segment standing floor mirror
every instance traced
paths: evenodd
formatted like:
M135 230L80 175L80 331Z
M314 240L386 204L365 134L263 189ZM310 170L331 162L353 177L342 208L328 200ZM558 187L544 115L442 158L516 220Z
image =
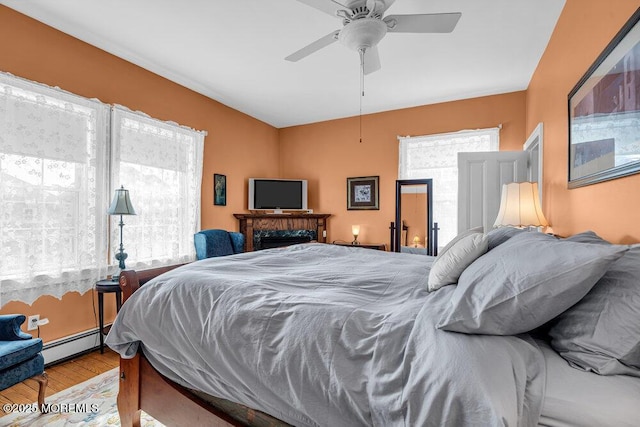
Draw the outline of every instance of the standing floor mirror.
M397 252L404 252L429 255L437 255L437 233L434 228L433 217L433 188L432 179L410 179L396 181L396 201L395 222L391 224L391 250Z

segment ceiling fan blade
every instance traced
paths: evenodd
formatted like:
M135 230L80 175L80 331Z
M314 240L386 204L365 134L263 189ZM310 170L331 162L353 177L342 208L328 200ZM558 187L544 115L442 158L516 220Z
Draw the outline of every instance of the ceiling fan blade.
M366 75L379 70L381 67L381 65L378 51L377 46L375 46L366 49L364 53L364 74Z
M335 17L337 15L337 11L339 10L350 9L344 5L337 1L331 0L298 0L299 2L307 5Z
M438 13L436 14L395 15L389 15L382 20L388 24L388 32L423 33L448 33L452 32L461 16L461 13Z
M285 58L286 61L296 62L317 51L337 41L337 37L341 30L336 30L325 36L315 41L290 55Z

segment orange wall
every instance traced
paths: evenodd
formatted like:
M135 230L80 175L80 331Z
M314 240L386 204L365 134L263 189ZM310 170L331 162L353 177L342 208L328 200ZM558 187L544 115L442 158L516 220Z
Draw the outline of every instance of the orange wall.
M555 232L564 236L588 229L593 230L608 240L627 243L640 241L639 213L640 203L637 197L640 186L640 174L575 189L567 190L568 160L568 138L567 95L623 25L640 5L639 0L567 0L566 4L550 41L527 90L527 104L526 126L530 133L540 121L544 123L544 170L543 209Z
M320 213L329 213L328 240L339 240L352 241L351 224L361 224L359 240L365 243L389 243L389 225L395 218L395 184L398 174L398 135L420 135L449 132L461 130L494 127L502 123L500 135L501 150L521 150L527 135L525 131L525 91L444 103L366 115L362 117L363 141L359 142L359 117L348 118L280 129L280 166L283 177L294 178L304 178L309 180L309 207ZM346 210L346 177L380 175L380 210L350 211Z
M202 228L237 229L237 223L232 213L245 210L246 204L246 176L278 177L278 132L275 128L85 43L5 7L0 5L0 66L0 70L25 78L61 88L82 96L99 99L106 103L117 103L160 119L174 121L209 133L205 140L202 194ZM41 336L47 341L89 329L97 325L97 304L91 291L81 296L77 293L69 293L60 300L50 297L41 297L31 306L21 303L11 302L0 308L0 313L39 314L50 319L50 324L41 328ZM213 173L227 174L227 206L213 206ZM112 320L115 310L113 294L105 296L106 320Z

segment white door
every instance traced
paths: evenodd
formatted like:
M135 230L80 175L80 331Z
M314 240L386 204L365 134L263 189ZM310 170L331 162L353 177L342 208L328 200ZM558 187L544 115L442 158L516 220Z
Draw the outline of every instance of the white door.
M528 161L529 153L525 151L495 151L491 152L458 153L458 233L480 226L484 227L485 232L491 230L498 213L501 196L502 184L513 182L523 182L528 180Z

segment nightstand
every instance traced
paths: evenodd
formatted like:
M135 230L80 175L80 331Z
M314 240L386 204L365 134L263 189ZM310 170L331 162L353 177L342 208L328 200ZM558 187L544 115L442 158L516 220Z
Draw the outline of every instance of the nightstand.
M348 242L333 242L332 244L341 246L354 247L358 247L362 248L379 250L386 251L386 244L376 244L360 243L356 245L354 245Z
M105 293L115 293L116 301L116 308L118 313L121 307L121 290L118 282L110 279L97 281L95 287L98 294L99 316L99 326L100 348L100 353L104 353L104 334L108 334L108 328L105 332L104 323L104 302L103 298Z

